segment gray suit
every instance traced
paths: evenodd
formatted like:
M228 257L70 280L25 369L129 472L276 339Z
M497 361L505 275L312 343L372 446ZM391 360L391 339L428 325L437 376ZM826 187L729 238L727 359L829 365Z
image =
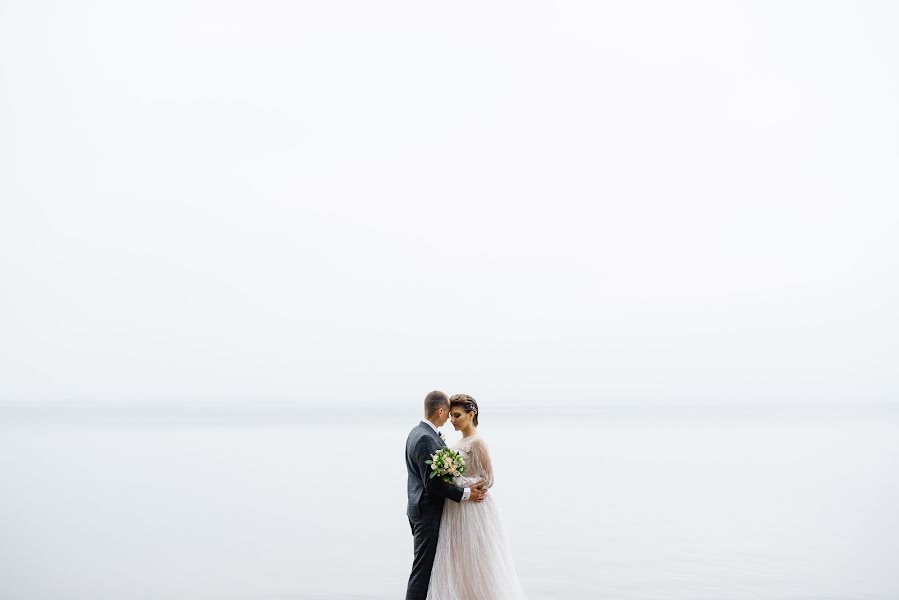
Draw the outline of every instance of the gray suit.
M464 490L446 483L438 478L430 478L430 465L424 463L440 448L445 447L445 443L429 425L422 422L409 433L406 444L407 488L407 514L412 532L414 544L414 561L407 588L406 600L426 600L429 582L435 556L444 502L447 498L461 503Z

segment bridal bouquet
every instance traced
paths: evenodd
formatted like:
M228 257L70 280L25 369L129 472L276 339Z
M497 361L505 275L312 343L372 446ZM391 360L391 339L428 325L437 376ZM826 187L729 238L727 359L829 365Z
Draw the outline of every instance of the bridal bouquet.
M444 482L451 483L453 477L458 477L464 474L465 470L465 461L459 453L446 447L440 449L432 455L430 460L424 461L431 466L430 478L440 477Z

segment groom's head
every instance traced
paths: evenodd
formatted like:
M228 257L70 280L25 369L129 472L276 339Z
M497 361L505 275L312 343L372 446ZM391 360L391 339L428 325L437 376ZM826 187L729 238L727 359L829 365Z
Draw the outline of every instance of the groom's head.
M429 393L426 397L424 403L424 407L425 417L437 427L444 425L448 419L450 406L448 396L444 393L436 390Z

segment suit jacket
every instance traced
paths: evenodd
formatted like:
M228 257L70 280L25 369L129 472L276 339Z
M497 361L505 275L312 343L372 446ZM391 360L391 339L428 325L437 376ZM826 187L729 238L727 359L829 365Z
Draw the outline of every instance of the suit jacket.
M449 499L461 503L464 489L449 484L438 478L430 478L431 468L425 462L440 448L446 446L444 442L430 426L422 421L410 431L406 441L407 491L408 500L407 509L407 516L416 517L441 518L444 500Z

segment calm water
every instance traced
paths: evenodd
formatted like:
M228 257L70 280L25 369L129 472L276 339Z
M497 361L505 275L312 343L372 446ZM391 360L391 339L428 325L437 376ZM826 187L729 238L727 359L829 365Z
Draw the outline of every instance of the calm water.
M322 418L271 414L214 418L111 415L30 415L8 410L0 414L0 596L5 600L64 600L401 599L411 559L411 540L405 515L404 438L416 417ZM502 509L520 575L531 599L762 600L896 599L899 595L899 415L891 411L767 415L647 411L573 416L484 417L481 432L491 446L498 480L493 494ZM451 442L458 435L445 427Z

